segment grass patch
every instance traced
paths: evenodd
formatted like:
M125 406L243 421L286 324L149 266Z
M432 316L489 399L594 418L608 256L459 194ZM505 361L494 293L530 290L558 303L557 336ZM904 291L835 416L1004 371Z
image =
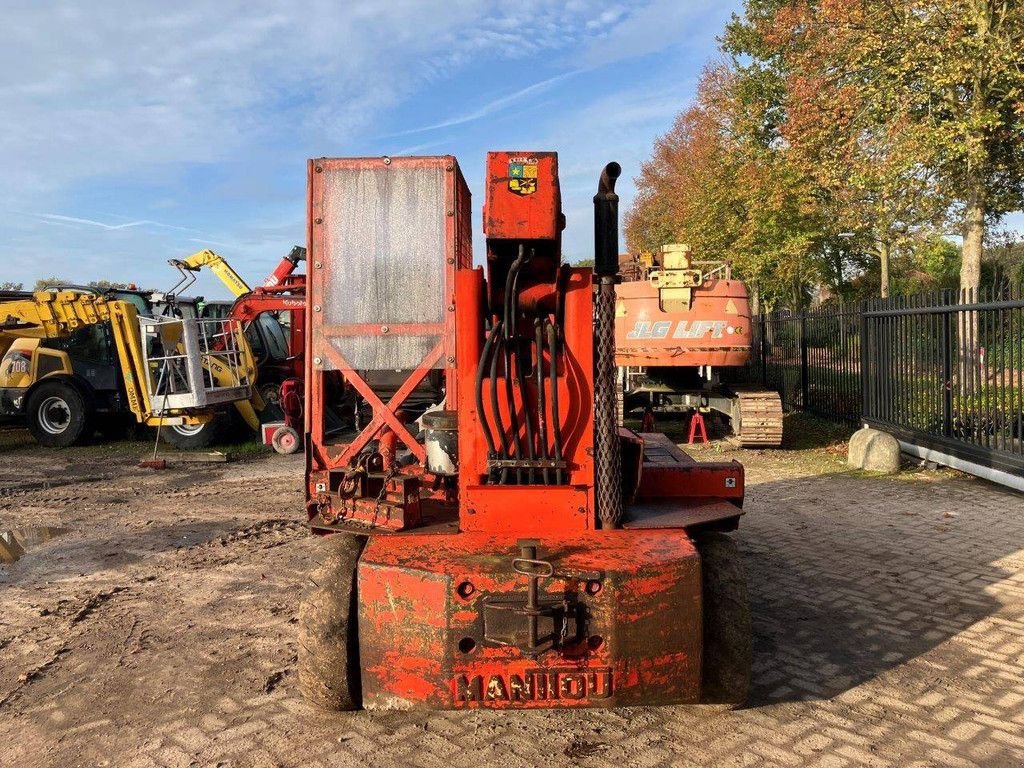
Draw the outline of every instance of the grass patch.
M842 444L845 451L845 444L856 429L852 425L832 421L804 412L790 413L784 417L783 440L783 448L789 450L808 450L833 447Z
M26 428L18 426L7 426L0 429L0 453L11 453L23 450L49 450L56 451L69 450L82 457L145 458L152 454L156 438L156 431L143 431L135 438L108 439L97 434L90 442L67 449L45 449L38 445ZM272 452L271 448L262 444L255 434L243 435L236 440L219 442L206 448L189 451L182 451L162 441L158 449L160 454L221 452L229 455L234 461L256 459Z

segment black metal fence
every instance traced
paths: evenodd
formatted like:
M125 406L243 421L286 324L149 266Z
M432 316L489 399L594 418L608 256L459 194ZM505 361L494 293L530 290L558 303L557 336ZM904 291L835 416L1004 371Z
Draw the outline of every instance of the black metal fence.
M785 311L762 315L754 325L753 374L763 387L779 391L785 410L804 410L833 419L855 423L860 419L862 394L860 378L861 310L860 305L836 305L794 314Z
M830 419L854 423L865 422L892 432L906 442L980 465L1024 476L1024 298L1020 290L988 291L948 291L824 307L797 314L777 312L755 318L751 377L765 387L779 390L786 410L803 410Z

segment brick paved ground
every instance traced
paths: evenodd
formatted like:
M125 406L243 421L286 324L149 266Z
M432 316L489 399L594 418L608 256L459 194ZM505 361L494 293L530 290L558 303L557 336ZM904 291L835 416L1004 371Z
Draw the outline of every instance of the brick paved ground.
M31 471L43 471L48 458L14 468L0 461L0 479L29 489L0 500L0 528L45 520L70 525L74 532L40 548L15 566L0 566L0 764L26 766L114 765L119 766L278 766L685 765L1018 765L1024 758L1024 498L980 482L935 473L888 479L845 473L834 459L819 455L814 474L791 454L744 454L749 466L748 514L738 535L752 589L756 639L753 701L737 712L681 707L559 713L320 714L307 708L297 694L294 671L296 594L311 543L297 524L299 462L275 458L227 468L148 475L114 459L94 462L89 470L107 475L57 489L31 490Z

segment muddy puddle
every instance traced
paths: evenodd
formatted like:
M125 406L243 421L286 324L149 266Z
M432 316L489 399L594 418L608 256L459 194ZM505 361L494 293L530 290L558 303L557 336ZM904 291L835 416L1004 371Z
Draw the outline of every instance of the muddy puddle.
M17 562L29 549L49 541L70 531L70 529L62 527L29 527L0 532L0 564L7 564Z

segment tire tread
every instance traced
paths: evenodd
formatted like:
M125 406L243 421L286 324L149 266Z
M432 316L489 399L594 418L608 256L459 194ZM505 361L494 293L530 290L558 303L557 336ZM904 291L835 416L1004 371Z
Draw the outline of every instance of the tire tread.
M356 569L365 541L365 537L347 534L336 534L325 537L318 543L317 552L305 586L299 611L299 639L298 674L301 691L307 700L325 710L344 711L358 708L361 700L356 617Z
M722 532L705 532L696 537L702 565L704 632L701 703L740 706L746 702L750 687L752 659L752 623L747 591L747 582L738 550L732 538Z

